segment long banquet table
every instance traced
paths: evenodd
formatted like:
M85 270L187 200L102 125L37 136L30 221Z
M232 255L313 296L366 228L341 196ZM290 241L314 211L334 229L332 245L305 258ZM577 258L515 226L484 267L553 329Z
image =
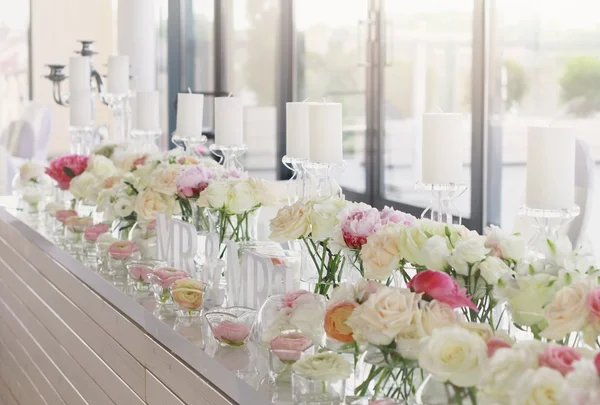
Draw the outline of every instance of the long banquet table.
M16 202L10 198L0 198L0 405L35 405L39 404L80 405L224 405L228 404L255 405L290 403L290 388L270 386L267 376L267 362L260 348L251 344L242 349L218 347L204 323L193 327L179 325L172 319L160 320L153 314L154 302L151 297L126 294L53 243L39 231L29 226L13 208Z

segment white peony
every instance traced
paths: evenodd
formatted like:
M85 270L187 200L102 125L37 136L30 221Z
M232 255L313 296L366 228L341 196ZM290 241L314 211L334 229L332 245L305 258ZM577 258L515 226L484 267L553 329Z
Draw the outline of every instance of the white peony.
M544 319L543 310L544 306L550 301L556 289L554 285L556 278L547 274L540 273L527 276L521 276L516 279L517 288L511 287L507 288L505 292L508 298L508 303L515 323L522 325L531 326L535 325Z
M349 301L353 302L356 301L356 291L355 287L352 283L344 282L339 285L335 288L331 294L331 297L328 302L328 306L331 306L337 303L345 301Z
M44 174L45 167L31 160L28 160L21 165L19 169L19 179L22 185L33 182L39 182L39 180Z
M525 255L525 240L519 235L515 234L509 235L499 227L494 225L489 226L485 231L486 239L485 246L491 249L490 254L505 260L521 261Z
M560 394L560 404L569 405L596 405L600 404L600 379L594 363L586 358L573 363L574 370L565 376L566 382Z
M305 355L292 365L294 373L306 378L322 381L329 381L333 382L349 378L352 373L352 366L341 354L332 352L324 352L311 355Z
M422 218L417 220L416 226L424 233L429 237L431 237L435 235L439 236L446 237L446 228L447 224L435 221L426 218Z
M447 238L438 235L434 235L425 242L422 248L423 252L421 264L430 269L442 271L447 267L447 258L450 254L450 250L447 242Z
M566 383L564 377L556 370L545 367L542 367L535 370L528 370L523 373L514 386L510 387L510 405L566 405L560 401L560 395Z
M332 237L336 228L338 228L340 223L339 214L344 208L346 203L343 199L333 198L323 202L315 203L311 211L310 218L312 226L312 238L319 240L324 240Z
M255 197L255 190L252 184L246 179L237 179L235 180L230 180L229 196L229 200L227 204L227 207L230 212L236 214L241 214L254 208L259 204Z
M95 203L98 196L102 188L102 184L100 184L100 181L96 176L89 172L84 172L72 179L69 188L69 190L73 196L77 199L84 199L91 203Z
M480 263L478 267L480 274L487 283L493 285L497 284L499 280L505 277L511 270L502 259L494 256L490 256Z
M469 271L469 265L472 265L484 260L489 252L489 249L485 247L485 237L477 236L478 237L473 237L457 242L451 254L448 258L448 262L456 271L458 273L462 275L468 275Z
M276 204L278 200L276 196L273 191L275 186L274 184L265 180L252 177L248 177L248 181L252 186L254 191L255 197L254 197L257 203L263 206L268 206Z
M568 333L580 331L586 325L586 321L590 313L586 303L587 297L590 290L590 284L588 280L582 280L572 285L561 288L556 294L553 299L543 312L548 323L548 327L542 331L541 336L549 339L560 340L564 338Z
M458 326L447 327L434 329L432 335L423 339L420 344L419 359L420 367L431 373L436 380L443 382L449 382L459 387L471 387L477 385L488 364L487 345L481 337Z
M411 227L401 227L401 231L398 235L398 246L401 257L413 264L419 265L423 265L426 260L427 252L424 251L423 247L429 238L428 234L423 231L420 226L413 226Z
M197 204L202 207L208 207L218 209L226 208L229 200L229 185L226 181L222 180L220 181L211 182L200 194Z
M120 218L125 218L132 214L133 210L133 199L125 197L122 197L117 199L113 205L113 211L116 216Z
M119 171L112 161L104 156L100 155L91 155L88 161L86 171L91 173L97 177L103 179L113 176L119 175Z
M281 242L294 240L308 236L310 232L310 224L309 220L310 212L310 207L299 201L290 206L285 206L279 210L276 216L270 222L270 231L271 229L270 239L272 240Z

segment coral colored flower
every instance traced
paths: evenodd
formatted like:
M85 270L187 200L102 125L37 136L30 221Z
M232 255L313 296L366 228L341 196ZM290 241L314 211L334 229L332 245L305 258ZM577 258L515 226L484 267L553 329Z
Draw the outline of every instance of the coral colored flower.
M347 320L358 305L356 302L350 301L342 301L336 304L335 304L327 309L325 314L324 327L327 336L338 341L346 343L354 341L352 328L346 324Z
M586 305L590 312L596 317L600 317L600 287L595 287L589 291L587 296Z
M487 342L488 353L488 357L491 358L499 348L509 348L513 347L509 343L502 339L497 337L491 337Z
M539 360L539 365L551 368L557 370L564 376L574 370L573 363L581 359L581 355L574 349L569 347L553 344L551 344L546 347Z
M85 229L84 236L85 240L89 242L95 242L99 235L109 231L110 227L106 224L101 223L99 224L89 226Z
M60 157L51 160L49 165L45 170L46 173L57 182L59 187L63 190L68 190L72 179L85 171L87 167L88 160L88 156L80 155L68 155Z
M175 181L177 188L178 195L183 198L197 198L201 192L208 186L210 180L212 180L215 176L214 171L201 165L194 166L185 168L176 176Z
M358 249L367 242L367 238L381 227L380 215L378 210L366 204L362 203L348 210L344 210L340 215L342 236L345 243L349 248Z
M55 212L55 216L58 221L64 223L66 219L70 217L77 216L77 212L74 210L58 210Z
M214 337L218 340L231 345L238 346L242 345L246 340L250 334L251 326L241 323L225 320L216 325L211 327Z
M466 295L466 289L460 289L457 283L447 274L441 271L429 270L417 273L406 286L417 293L423 293L431 298L447 304L453 308L464 307L468 307L477 311L477 307Z
M124 260L139 250L138 246L134 242L128 241L116 241L110 245L108 251L112 258L119 260Z
M313 345L312 341L305 335L298 333L290 333L277 336L269 342L270 348L277 357L283 362L295 362L301 357L302 353Z

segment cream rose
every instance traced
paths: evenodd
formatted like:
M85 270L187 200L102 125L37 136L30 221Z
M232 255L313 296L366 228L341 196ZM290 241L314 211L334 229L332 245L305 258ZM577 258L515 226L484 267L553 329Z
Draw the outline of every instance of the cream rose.
M151 174L148 185L155 191L170 196L174 196L177 192L177 187L175 183L175 179L181 170L182 166L178 164L169 164L157 167Z
M303 377L317 380L333 382L349 378L352 372L351 364L340 354L331 352L325 352L312 355L307 355L302 357L292 366L294 372Z
M544 311L545 318L548 323L548 327L542 331L541 336L549 339L560 340L564 338L568 333L579 331L583 328L590 313L586 303L588 293L590 290L590 285L587 280L583 280L572 285L564 287L558 291L554 298Z
M197 204L202 207L209 207L217 209L225 208L228 204L229 198L229 192L230 188L227 181L216 181L209 184L200 194L198 199Z
M542 367L535 370L528 370L523 373L514 386L510 388L511 405L564 405L560 400L561 393L566 383L564 377L556 370L545 367Z
M484 260L489 252L489 249L485 247L485 237L477 236L479 237L473 237L457 242L454 249L448 258L448 262L456 271L458 273L462 275L468 275L469 266Z
M407 336L415 333L417 329L415 318L419 311L420 295L416 294L404 289L385 287L371 295L368 300L355 310L346 322L353 330L355 339L364 341L376 345L386 345L392 342L396 337Z
M411 227L403 227L401 232L398 235L398 244L401 256L412 264L424 265L426 252L423 251L423 247L430 237L422 230L420 226L413 226Z
M314 204L310 214L310 218L312 226L312 238L319 240L323 240L332 237L335 229L339 226L340 221L339 214L345 206L345 201L338 198L334 198L324 202Z
M457 315L452 308L448 305L435 300L428 303L424 302L421 303L421 312L417 323L419 336L423 337L430 336L435 328L449 326L458 323Z
M136 196L133 206L134 210L140 218L148 221L155 218L156 213L163 213L169 216L172 212L172 208L166 196L150 189L146 189Z
M252 177L249 177L248 180L254 189L255 197L258 203L264 206L268 206L273 205L277 203L277 196L273 193L274 186L272 183L265 180Z
M434 329L432 335L423 339L420 345L419 360L419 366L431 373L434 379L444 382L448 381L458 387L469 387L476 386L487 366L488 361L487 354L487 345L479 336L457 326L452 326L443 328Z
M255 197L255 190L251 183L246 179L241 179L239 180L231 181L229 192L228 210L232 213L241 214L254 208L259 204Z
M310 214L310 207L299 201L290 206L286 206L280 209L275 217L270 222L270 228L271 232L270 239L280 242L295 240L309 235L310 231L310 224L309 220Z
M363 263L365 271L365 277L369 279L381 280L385 280L391 275L393 270L398 266L402 257L398 243L397 235L401 231L402 225L390 224L381 228L371 235L367 237L367 243L363 245L360 253Z

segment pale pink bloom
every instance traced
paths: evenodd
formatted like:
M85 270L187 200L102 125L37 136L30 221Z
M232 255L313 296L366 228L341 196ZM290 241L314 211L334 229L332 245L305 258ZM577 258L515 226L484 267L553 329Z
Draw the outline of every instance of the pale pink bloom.
M465 288L461 289L456 282L447 274L441 271L429 270L417 273L408 283L407 287L412 289L415 293L423 293L431 298L447 304L453 308L464 307L468 307L477 311L477 306L467 297Z
M487 342L488 357L490 358L494 355L496 351L502 348L511 348L511 344L502 339L497 337L491 337Z
M600 287L595 287L589 291L586 302L587 307L592 314L596 317L600 317Z
M185 198L197 198L202 191L207 187L209 183L214 177L214 171L211 169L200 165L185 168L175 177L175 182L179 196Z
M206 147L202 145L197 145L194 150L196 154L201 155L206 155L210 152L209 151Z
M551 344L546 347L539 360L539 365L554 369L560 372L563 376L574 370L573 363L581 359L581 355L574 349L566 346Z
M370 402L369 403L368 405L400 405L395 400L388 398L385 398L381 399L377 399Z
M142 155L133 162L132 167L134 169L138 168L137 167L145 164L147 159L147 155Z
M367 242L367 238L381 227L380 215L378 210L364 203L358 205L348 210L344 210L340 215L342 236L345 243L349 248L358 249Z
M250 333L251 327L243 323L239 323L231 321L226 320L219 323L211 328L214 336L217 340L226 342L227 343L240 344L244 342L247 338Z
M111 244L108 251L110 255L113 259L120 260L124 260L139 250L138 246L134 242L128 241L116 241Z
M287 293L283 296L281 300L282 302L282 307L285 308L285 307L292 308L297 298L305 294L309 294L309 291L303 290L298 290L293 292Z
M133 264L128 266L128 270L131 276L135 281L139 281L148 282L149 280L149 275L152 274L152 269L150 266L142 264Z
M153 219L147 224L146 229L147 232L151 232L151 231L155 230L156 226L156 219Z
M398 224L402 224L406 226L411 226L415 224L417 219L413 216L409 214L399 211L395 210L391 207L385 206L380 215L381 227L390 223Z
M599 375L600 375L600 353L599 353L595 356L594 360L594 364Z
M68 190L72 179L84 172L87 167L88 161L88 156L82 155L66 155L51 160L49 166L45 169L45 173L55 180L60 188L63 190Z
M58 221L64 223L66 219L70 217L77 216L77 212L74 210L58 210L55 212L55 216Z
M153 276L151 279L154 283L159 284L163 288L169 288L176 281L180 279L190 278L189 277L188 273L183 270L178 269L171 267L163 267L156 269L152 272Z
M312 341L304 335L299 333L291 333L278 336L271 340L269 345L274 354L283 362L295 362L300 358L303 352L312 346Z
M107 232L111 228L106 224L101 223L99 224L89 226L85 229L84 236L85 240L89 242L95 242L99 236L100 235Z
M232 167L229 171L224 173L223 176L224 179L237 178L243 178L247 177L247 172L240 171L238 168Z

